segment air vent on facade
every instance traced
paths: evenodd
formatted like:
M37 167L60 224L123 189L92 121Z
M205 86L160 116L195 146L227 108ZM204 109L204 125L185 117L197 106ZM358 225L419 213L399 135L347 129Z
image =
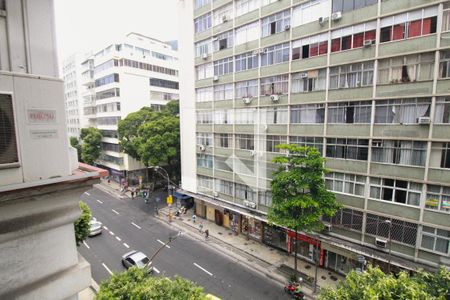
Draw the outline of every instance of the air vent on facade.
M14 118L13 109L12 96L8 94L0 94L0 165L5 164L14 163L18 163L18 156L16 139Z
M342 13L343 12L339 11L334 13L331 15L332 20L336 21L341 19L342 17Z
M219 77L217 75L213 77L213 81L218 81L219 79Z
M278 96L280 95L273 94L275 95L271 95L270 98L272 101L273 102L278 102L280 97Z
M387 241L382 239L376 238L375 241L375 245L382 248L386 248L387 242Z
M364 47L368 47L372 46L375 42L376 41L370 39L368 40L364 40L363 45Z
M290 25L286 25L284 29L286 31L290 30Z
M245 105L246 104L250 104L252 101L252 97L243 97L242 99Z
M207 148L203 145L199 145L199 149L202 151L205 151L206 149Z
M330 224L324 224L324 231L327 232L331 232L332 230L332 225Z
M430 124L431 120L430 117L419 117L417 121L417 123L424 125L426 125Z
M208 58L208 54L207 53L203 53L202 55L202 59L206 60Z

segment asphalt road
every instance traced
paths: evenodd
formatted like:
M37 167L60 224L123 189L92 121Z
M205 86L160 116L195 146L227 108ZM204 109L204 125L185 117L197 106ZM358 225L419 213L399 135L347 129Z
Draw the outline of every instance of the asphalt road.
M165 223L154 217L154 200L147 204L141 199L118 199L99 189L95 188L85 193L81 197L90 207L95 217L104 224L103 234L87 239L78 251L90 262L93 279L99 283L108 278L111 272L119 272L125 270L121 263L121 256L132 250L138 250L150 257L172 236L178 232ZM155 275L171 277L175 275L181 276L195 282L204 287L205 291L224 299L289 299L279 284L249 268L238 261L221 253L207 245L184 234L178 237L162 250L153 261Z

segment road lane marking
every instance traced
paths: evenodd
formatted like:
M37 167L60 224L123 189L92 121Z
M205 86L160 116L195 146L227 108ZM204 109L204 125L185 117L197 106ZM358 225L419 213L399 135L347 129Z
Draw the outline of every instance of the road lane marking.
M119 212L115 211L117 210L112 209L112 210L115 214L119 215Z
M121 237L120 239L117 235L116 238L118 241L121 241Z
M90 248L86 242L84 240L83 243L89 250Z
M102 227L106 230L107 230L109 229L105 226Z
M165 243L158 239L157 240L160 244L164 245ZM170 246L168 245L166 245L164 246L170 249Z
M103 204L103 202L101 200L97 199L96 201L101 204Z
M110 275L113 275L113 272L103 263L102 262L103 267L107 270Z
M213 274L202 267L196 263L193 263L196 267L200 269L206 273L211 276L213 276Z
M153 267L153 270L159 274L161 272L155 267Z
M129 245L125 243L122 244L127 248L129 248Z
M141 229L141 227L133 222L131 222L132 225L139 229Z
M90 193L86 192L84 194L88 195L89 197L90 195Z
M113 236L114 236L114 233L111 231L108 232Z

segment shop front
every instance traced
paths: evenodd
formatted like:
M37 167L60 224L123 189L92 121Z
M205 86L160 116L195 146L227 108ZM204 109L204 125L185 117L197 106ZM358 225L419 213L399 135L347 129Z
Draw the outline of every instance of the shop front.
M324 258L324 254L321 248L321 243L320 241L301 233L297 233L297 238L295 238L295 232L288 230L288 253L295 253L295 247L297 247L297 255L309 261L313 262L314 248L315 247L320 250L319 265L323 266Z
M264 237L263 242L268 245L285 251L288 251L288 242L287 244L288 237L285 229L276 226L272 226L265 224L264 229Z
M322 248L325 253L325 267L332 270L336 272L344 275L348 273L354 269L361 269L362 263L358 261L358 254L335 246L328 243L322 242Z
M241 221L241 230L242 234L246 235L250 238L260 241L262 241L263 226L263 222L248 216L242 216Z

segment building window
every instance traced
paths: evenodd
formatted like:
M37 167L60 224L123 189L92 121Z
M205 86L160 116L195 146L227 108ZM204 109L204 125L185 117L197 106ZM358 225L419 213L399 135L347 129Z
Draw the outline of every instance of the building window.
M365 195L365 189L366 177L364 176L351 174L347 174L335 172L332 172L325 174L325 181L327 189L331 191L348 194L364 197Z
M260 79L261 95L265 95L267 96L275 94L287 94L288 92L289 76L290 75L286 74L285 75L281 75L263 78Z
M286 10L270 16L263 18L261 22L262 37L264 37L281 32L285 30L286 26L290 26L290 10Z
M343 65L330 68L330 89L349 88L353 88L367 86L371 86L373 83L373 75L374 65L373 61L367 61L369 62L351 64L347 65Z
M422 226L422 241L421 246L422 248L445 254L449 254L450 238L450 231L440 229L426 226Z
M214 51L218 51L233 47L233 30L226 32L219 35L213 38L213 43Z
M195 0L195 9L197 9L206 5L210 3L212 1L210 0Z
M219 179L215 179L215 185L216 191L226 195L233 196L234 196L234 183L232 182L227 181Z
M214 88L214 100L217 101L222 100L226 100L233 99L233 84L224 84L222 85L215 85Z
M233 16L233 5L231 4L222 7L213 11L213 26L216 26L229 21L232 20Z
M257 114L257 110L254 108L246 108L242 109L235 109L235 117L234 115L235 124L254 124L256 119Z
M274 153L281 152L281 150L277 146L282 144L286 144L287 143L287 139L285 136L271 135L267 135L266 134L265 139L266 140L262 139L263 144L265 142L266 153L267 152L276 152Z
M308 137L294 136L290 136L289 141L290 144L295 144L299 146L315 147L321 154L323 151L323 137Z
M213 77L214 68L212 63L209 63L205 64L196 66L196 76L197 80L199 80L208 78Z
M365 43L369 43L374 44L376 39L376 21L373 21L365 23L356 25L335 30L331 32L331 52L336 52L363 47Z
M355 1L351 0L333 0L332 3L332 12L347 12L362 8L368 6L373 5L378 3L378 0L359 0Z
M250 201L255 202L256 200L256 192L250 187L246 185L236 183L235 186L235 194L236 198L240 198L241 199Z
M324 33L322 34L316 35L304 38L299 40L293 41L292 46L292 60L303 59L327 54L328 50L328 33Z
M440 168L450 168L450 142L434 142L432 143L431 154L430 165L431 167Z
M120 89L118 88L112 88L114 89L109 89L104 91L98 92L96 93L95 98L97 100L98 100L115 97L120 97Z
M233 72L233 57L229 57L220 60L214 61L214 75L217 76L225 75Z
M422 190L422 184L418 183L401 180L390 179L386 178L380 178L370 177L370 198L387 201L406 204L416 206L420 206L420 198Z
M260 6L260 1L258 0L237 0L235 3L235 11L236 17L239 16L243 15L247 13L255 10L259 8Z
M287 124L288 122L288 107L284 106L285 107L277 107L261 108L260 111L260 124Z
M100 78L95 80L95 87L98 87L115 82L119 82L119 74L115 73Z
M199 175L197 175L197 186L204 189L211 190L213 189L213 178L205 176Z
M446 212L450 212L450 187L441 186L437 185L427 185L427 190L425 206L426 208L444 211Z
M332 158L348 159L357 160L367 161L368 157L368 147L369 139L361 139L339 138L327 138L326 152L326 156Z
M442 31L449 31L450 29L450 2L445 2L447 3L444 3L443 11L442 26Z
M171 89L179 89L179 84L178 82L166 80L154 78L150 78L150 86L154 86L159 87Z
M378 84L383 84L411 82L429 80L433 79L435 57L434 53L424 53L420 54L417 54L384 59L380 60L378 64L378 78L377 80Z
M431 34L436 32L438 6L435 6L413 11L383 18L381 20L380 43L397 40L399 40Z
M97 119L97 125L101 125L100 126L104 125L109 126L114 125L114 126L118 124L118 123L121 119L121 117L100 117L98 118Z
M215 110L214 113L214 123L217 124L233 124L233 110L231 109L227 109L229 110Z
M295 7L294 7L293 11L292 24L293 27L317 21L320 16L324 18L329 16L331 0L312 0L304 3Z
M211 53L212 51L212 44L211 40L207 39L209 40L202 41L195 43L195 53L196 57L201 57L205 54L207 55Z
M202 145L206 147L212 147L213 145L213 134L211 133L201 133L197 132L196 141L197 141L197 145Z
M214 135L215 139L215 143L216 147L225 148L232 148L233 146L233 138L232 134L226 133L217 133Z
M201 110L203 111L198 111L196 112L197 124L212 124L213 122L213 118L212 113L211 111L207 111Z
M259 204L267 207L271 207L272 205L272 195L271 191L267 191L267 190L265 191L260 191L258 194L258 199Z
M241 98L248 97L250 98L259 96L258 95L258 90L259 86L258 79L253 80L245 81L235 83L235 88L236 98Z
M237 72L258 68L259 64L258 55L251 52L250 52L235 56L235 71Z
M228 158L228 157L215 156L214 159L214 169L217 170L225 171L229 172L233 172L233 170L232 159L231 161L230 159L231 163L227 162ZM230 167L229 163L230 164L232 165Z
M440 56L440 67L439 72L440 78L449 78L450 76L450 51L441 51Z
M330 103L328 106L328 123L351 123L358 124L356 123L365 124L370 124L371 120L372 101L359 101L355 102L348 102Z
M177 76L178 76L178 71L174 69L167 68L155 65L145 63L132 60L128 59L120 59L119 62L119 66L123 66L127 67L140 69L148 71Z
M377 162L392 164L409 165L421 166L425 166L427 142L417 141L384 140L374 140L372 143L372 161Z
M417 235L417 230L418 226L417 224L399 220L397 219L391 219L384 217L376 215L371 214L367 214L366 221L366 227L365 232L368 234L382 237L388 239L390 231L390 236L392 240L409 245L414 246L416 245ZM385 222L389 220L392 223Z
M200 167L209 169L213 169L213 159L212 155L205 154L201 154L197 153L197 166Z
M404 99L382 100L375 102L375 123L383 123L387 124L396 123L404 124L407 123L412 124L417 123L420 117L429 117L431 104L431 99L427 98L413 98L411 99Z
M196 101L199 102L208 102L213 100L213 89L212 87L208 87L206 88L200 88L196 89Z
M237 149L252 150L254 150L254 137L253 135L245 134L236 134L235 138L236 140L236 144L235 144Z
M105 70L109 69L113 67L117 67L119 65L118 60L114 59L111 59L99 65L94 68L94 74L97 74Z
M440 124L446 124L450 123L450 97L438 97L436 103L436 108L434 122Z
M281 44L272 46L265 48L263 53L261 55L261 66L267 66L271 65L285 62L289 61L289 54L290 48L289 43L283 43L285 44Z
M104 151L121 152L120 145L116 144L109 143L103 142L102 141L101 146L102 150Z
M256 40L259 38L260 34L260 27L259 22L254 22L238 28L237 28L235 32L235 45L238 45L246 43L250 41Z
M336 213L332 218L323 215L322 220L331 224L338 227L343 227L347 229L361 232L362 230L363 216L363 212L346 208L336 211Z
M297 105L291 106L291 123L324 123L324 117L325 111L324 104L307 104L303 105Z
M201 16L195 19L194 22L195 33L199 33L204 31L212 27L212 22L211 13L207 13L207 14Z
M292 74L291 79L291 93L301 93L314 91L325 90L326 82L326 69L321 69L319 70L311 70L306 72L296 73Z

